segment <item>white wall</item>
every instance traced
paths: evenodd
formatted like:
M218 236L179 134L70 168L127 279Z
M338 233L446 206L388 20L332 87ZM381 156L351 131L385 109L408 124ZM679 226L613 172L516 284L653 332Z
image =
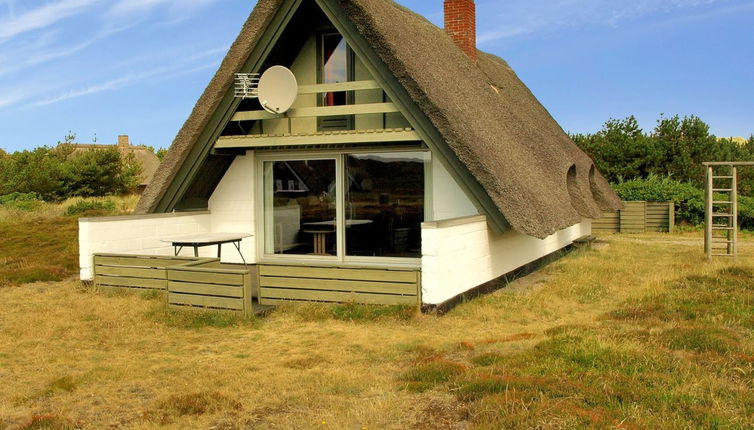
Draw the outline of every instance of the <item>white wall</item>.
M255 164L254 151L248 151L246 156L237 156L209 199L209 208L211 215L211 232L218 232L255 234L254 198ZM241 241L241 249L246 262L250 264L257 262L255 244L256 238L252 236ZM222 261L232 263L243 263L234 244L224 244L222 251ZM216 251L217 247L210 247Z
M89 280L93 278L93 253L115 253L157 255L173 255L173 249L169 243L161 242L162 238L209 232L211 227L210 216L208 212L198 213L165 214L155 215L88 218L79 218L79 238L80 274L82 280ZM203 247L200 251L201 256L213 256L216 251Z
M422 287L423 303L428 304L440 304L458 295L565 247L577 239L591 234L591 220L586 219L581 223L558 232L542 240L513 231L498 235L489 228L483 215L463 219L426 223L422 224Z
M433 221L457 218L478 215L478 211L450 174L438 160L434 158L431 163L432 167L432 189Z

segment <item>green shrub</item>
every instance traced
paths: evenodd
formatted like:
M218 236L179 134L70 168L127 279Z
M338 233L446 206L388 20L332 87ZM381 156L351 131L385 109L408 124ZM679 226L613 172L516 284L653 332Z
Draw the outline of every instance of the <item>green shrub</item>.
M0 204L4 205L10 203L14 202L27 201L37 201L41 200L41 196L34 192L26 193L14 192L9 194L4 195L0 195Z
M80 200L68 207L65 212L66 215L71 216L89 214L89 215L100 214L111 212L115 209L115 204L113 200L109 199L102 200Z
M13 209L29 211L34 210L42 201L40 195L34 192L24 193L14 192L9 194L0 195L0 206L10 209Z
M72 143L76 136L70 135L56 147L43 146L30 150L18 151L11 154L0 153L0 195L18 192L23 194L34 193L46 201L60 201L73 197L96 197L125 193L135 190L138 185L141 167L132 155L122 155L116 147L78 151Z

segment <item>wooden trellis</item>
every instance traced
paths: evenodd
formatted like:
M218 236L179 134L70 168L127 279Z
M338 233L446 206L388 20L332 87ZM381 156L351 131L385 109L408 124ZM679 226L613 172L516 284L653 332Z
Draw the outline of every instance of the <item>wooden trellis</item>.
M728 257L735 258L737 254L738 210L738 189L737 172L739 166L754 166L754 162L708 162L703 163L706 169L705 214L705 251L708 261L715 257Z

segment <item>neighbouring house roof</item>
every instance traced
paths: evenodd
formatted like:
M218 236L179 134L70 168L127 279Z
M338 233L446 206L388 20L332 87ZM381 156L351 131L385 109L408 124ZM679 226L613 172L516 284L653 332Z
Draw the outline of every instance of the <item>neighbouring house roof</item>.
M129 145L125 146L121 145L93 144L77 144L70 144L73 148L74 153L97 149L108 149L115 148L119 150L122 155L128 154L132 154L136 162L140 164L142 170L139 176L139 186L146 186L150 184L160 164L159 158L149 149L145 147Z
M480 51L478 63L474 62L459 49L445 32L424 18L389 0L350 0L331 2L365 39L417 106L431 122L454 155L475 179L511 226L522 233L541 238L578 223L584 218L599 218L603 212L620 209L620 200L586 154L578 148L503 59ZM232 86L235 72L240 71L265 29L284 0L260 0L220 67L177 136L153 182L146 190L137 209L142 212L153 211L198 139L213 113Z

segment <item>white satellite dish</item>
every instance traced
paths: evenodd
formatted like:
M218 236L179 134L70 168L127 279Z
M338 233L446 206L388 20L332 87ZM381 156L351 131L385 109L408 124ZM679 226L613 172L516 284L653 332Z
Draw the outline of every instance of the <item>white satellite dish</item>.
M275 114L279 114L284 113L289 110L295 101L298 93L298 85L294 74L288 68L281 66L273 66L263 73L259 80L258 89L258 98L261 105L266 111Z

